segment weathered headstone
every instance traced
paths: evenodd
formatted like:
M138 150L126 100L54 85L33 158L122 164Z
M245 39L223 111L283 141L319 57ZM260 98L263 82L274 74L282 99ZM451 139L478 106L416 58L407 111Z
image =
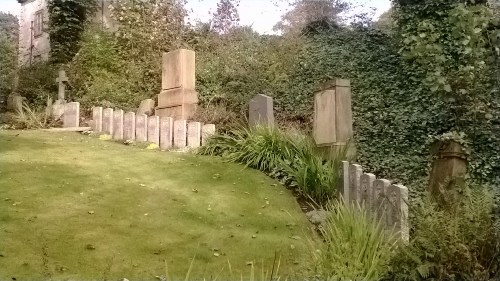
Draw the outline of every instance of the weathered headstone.
M63 118L63 127L66 128L75 127L79 127L80 111L80 104L77 102L66 103Z
M360 178L363 172L362 170L362 166L357 164L351 164L349 168L349 180L350 184L349 186L350 188L349 193L350 191L349 197L351 202L355 202L360 200L361 196L360 195Z
M465 178L467 171L467 157L465 149L462 144L452 140L447 140L445 141L436 141L431 149L433 158L432 168L431 170L428 189L431 193L439 202L443 202L448 190L451 190L457 187L463 186L465 183Z
M252 129L258 126L270 127L274 126L273 98L262 94L258 94L250 101L249 106L249 125Z
M65 100L65 91L66 83L69 81L64 70L59 70L58 75L59 73L57 80L56 78L56 83L58 83L58 100L63 101Z
M143 142L147 142L148 138L147 139L148 123L148 116L144 114L137 114L136 117L136 141Z
M123 138L126 140L135 140L136 136L136 122L135 113L133 112L129 112L124 115L123 130Z
M160 117L156 116L150 116L148 119L148 126L147 124L148 131L147 129L148 142L153 143L159 146L160 144Z
M93 125L92 130L93 128L94 132L101 132L103 128L102 129L103 115L103 108L101 107L94 107L92 111L93 113Z
M123 127L124 115L124 111L120 109L119 110L115 110L113 114L113 139L118 140L122 140L123 138Z
M160 149L164 150L171 149L173 146L173 118L169 117L161 117L160 120Z
M183 120L191 118L194 114L196 110L198 101L198 95L195 89L195 52L190 50L181 49L163 54L162 73L162 90L158 97L158 106L156 110L156 115L163 117L172 117L175 119Z
M187 133L187 143L188 147L192 148L196 148L200 147L201 143L201 123L199 122L190 122L189 124L188 122Z
M185 120L175 120L174 123L174 148L185 148L187 145L187 121Z
M141 102L139 107L137 111L137 114L145 114L148 116L150 116L154 114L155 108L155 101L152 99L146 99Z
M343 190L342 191L343 198L345 203L349 203L350 201L350 163L347 161L342 161L342 178L341 178Z
M388 212L386 196L387 190L391 183L389 180L383 179L376 179L373 183L372 197L374 201L373 206L373 210L377 217L385 226L387 222L386 216Z
M315 93L314 114L314 123L313 134L317 145L321 147L336 146L344 146L353 137L352 120L351 95L350 80L337 79L322 86L319 91Z
M387 219L388 217L387 224L389 226L393 226L396 232L403 241L409 241L408 209L408 190L405 186L393 184L389 186L387 190L388 204L388 210L389 208Z
M112 135L113 133L113 117L114 119L113 111L115 111L111 108L107 108L103 110L103 111L102 132L107 133L105 134Z
M210 138L215 135L216 131L216 128L214 124L206 124L202 126L202 145L205 145Z
M363 173L360 178L360 202L365 205L367 209L371 209L372 199L372 195L373 183L377 177L373 174L369 173Z

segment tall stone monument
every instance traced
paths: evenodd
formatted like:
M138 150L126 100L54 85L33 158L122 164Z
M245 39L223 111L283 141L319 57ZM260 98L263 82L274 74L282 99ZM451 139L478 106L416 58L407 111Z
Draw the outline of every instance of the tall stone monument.
M342 79L336 79L325 84L315 93L314 114L314 125L313 132L314 138L318 147L333 148L345 147L353 137L353 124L350 80ZM354 154L354 148L351 144L349 151L350 155Z
M69 81L64 70L59 70L59 74L57 80L56 78L56 83L58 83L58 98L54 103L52 106L52 114L54 118L59 119L63 115L66 103L65 96L66 83Z
M162 69L162 90L158 97L158 106L155 115L163 117L171 117L177 120L186 120L191 118L195 113L198 101L198 95L195 89L195 52L190 50L182 49L163 54Z

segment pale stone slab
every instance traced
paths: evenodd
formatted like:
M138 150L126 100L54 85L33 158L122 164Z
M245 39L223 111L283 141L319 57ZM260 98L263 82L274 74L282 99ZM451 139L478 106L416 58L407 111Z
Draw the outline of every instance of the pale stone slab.
M202 145L205 145L210 138L216 134L216 128L214 124L206 124L202 126Z
M114 110L111 108L107 108L103 110L102 133L103 132L110 135L114 134L113 133L113 117L114 119L113 112Z
M249 125L252 129L258 126L272 127L274 125L273 99L265 95L259 94L252 99L249 104Z
M187 121L185 120L175 120L174 123L174 148L185 148L187 145Z
M135 140L136 136L136 122L135 113L133 112L129 112L124 115L123 128L123 138L126 140Z
M376 215L377 213L377 217L385 226L387 223L387 219L386 219L388 211L387 204L386 196L387 190L391 184L390 180L382 179L378 179L373 182L372 197L374 201L373 206L373 210Z
M371 209L373 200L372 199L372 195L373 183L376 179L376 175L369 173L363 173L360 178L360 203L365 205L367 209Z
M143 114L137 114L136 117L136 141L143 142L147 142L148 138L147 139L148 123L148 119L147 115Z
M349 170L350 164L348 161L342 161L342 188L343 186L342 195L345 203L351 202L350 201L350 174Z
M196 79L195 74L195 52L191 50L181 49L177 50L163 54L162 73L162 89L184 88L185 89L195 89L195 83Z
M80 104L77 102L70 102L72 103L67 103L65 106L63 118L63 126L64 128L73 127L79 127L80 111Z
M180 106L184 104L194 104L199 103L198 94L195 90L191 89L175 88L176 89L165 90L161 91L161 92L158 96L158 108L167 108L171 107Z
M187 135L187 143L188 147L193 148L197 148L201 146L201 128L202 126L200 122L190 122L189 124L188 122Z
M139 107L137 111L137 114L145 114L148 116L150 116L154 114L155 105L155 101L152 99L146 99L141 102Z
M396 232L403 241L409 241L408 209L408 190L405 186L393 184L389 186L387 190L388 204L388 217L387 224L389 227L393 226Z
M94 131L95 132L100 132L102 131L103 113L103 108L101 107L94 107L93 110L93 124L92 128Z
M161 117L160 120L160 149L164 150L171 149L173 146L173 135L174 119L170 117Z
M157 144L159 147L160 143L160 117L156 116L151 116L148 118L147 133L148 139L147 141L151 143Z
M361 165L355 164L351 164L349 168L350 195L349 196L351 202L359 202L360 198L361 198L360 193L360 178L363 172L362 167Z
M113 114L113 139L118 140L122 140L123 138L123 127L124 115L124 111L120 109L119 110L115 110Z
M157 108L155 112L156 115L162 117L171 117L175 119L173 120L186 120L190 119L195 115L197 108L197 104L183 104L183 105L165 108Z
M314 107L314 122L313 133L315 141L318 146L330 146L334 144L337 140L336 133L336 115L335 111L336 105L335 90L327 90L315 94Z

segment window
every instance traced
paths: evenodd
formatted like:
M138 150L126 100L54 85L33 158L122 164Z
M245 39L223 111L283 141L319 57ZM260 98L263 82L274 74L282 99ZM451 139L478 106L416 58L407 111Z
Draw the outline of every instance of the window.
M34 36L37 37L41 36L43 33L43 10L41 10L37 12L36 11L34 19L33 28Z

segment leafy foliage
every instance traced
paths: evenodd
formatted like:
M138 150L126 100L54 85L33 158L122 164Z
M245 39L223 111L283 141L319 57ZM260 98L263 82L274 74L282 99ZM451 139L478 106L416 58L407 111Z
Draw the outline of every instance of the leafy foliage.
M336 187L339 175L337 171L341 168L341 160L345 159L345 153L340 152L329 160L325 160L322 154L318 152L314 140L297 132L293 133L287 133L275 128L259 127L255 129L235 129L226 134L214 136L199 152L203 155L219 155L229 161L242 163L252 168L258 169L282 181L283 184L296 188L303 195L310 198L318 203L325 203L331 198L335 197L337 192Z
M387 275L389 263L396 249L397 243L395 236L386 231L380 221L370 216L369 212L364 207L357 204L352 205L341 201L338 201L330 204L328 209L330 214L327 220L320 229L322 236L325 241L324 246L317 255L319 268L327 280L379 280Z
M44 63L40 62L28 67L19 68L19 85L17 90L20 95L26 98L29 104L37 106L45 105L48 97L54 97L57 93L57 85L55 82L58 70L57 66L49 63Z
M466 187L453 194L448 194L446 207L440 206L429 196L424 196L422 200L417 200L411 204L412 222L412 232L410 244L403 248L393 260L391 264L394 280L486 280L495 280L500 277L500 230L492 217L494 206L494 197L490 191L481 187Z
M48 30L50 38L50 42L51 52L50 50L51 61L55 63L64 63L69 62L78 51L80 46L80 42L84 29L85 25L91 17L96 11L97 8L95 0L51 0L47 3L49 14L49 25Z
M7 98L9 94L13 91L14 86L16 63L17 65L17 38L18 22L16 16L0 12L0 111L6 106Z

